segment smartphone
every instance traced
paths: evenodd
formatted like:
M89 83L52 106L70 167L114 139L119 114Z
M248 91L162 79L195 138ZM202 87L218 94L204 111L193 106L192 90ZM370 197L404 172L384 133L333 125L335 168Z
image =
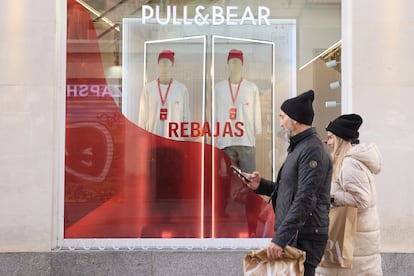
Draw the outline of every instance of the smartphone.
M230 166L237 175L245 181L245 182L249 183L252 181L241 171L242 170L234 165L230 165Z

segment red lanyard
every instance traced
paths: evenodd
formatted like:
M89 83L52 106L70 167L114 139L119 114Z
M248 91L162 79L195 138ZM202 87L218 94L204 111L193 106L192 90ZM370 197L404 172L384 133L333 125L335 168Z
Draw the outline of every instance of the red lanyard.
M241 83L243 79L244 78L241 78L238 84L236 91L236 95L234 95L232 87L230 80L229 78L228 81L228 82L231 95L233 104L234 107L236 100L238 96L239 91Z
M158 85L158 89L161 101L163 106L165 105L169 91L170 91L170 87L172 82L172 78L170 79L165 95L165 97L162 96L162 92L160 86L160 80L158 77L157 83Z

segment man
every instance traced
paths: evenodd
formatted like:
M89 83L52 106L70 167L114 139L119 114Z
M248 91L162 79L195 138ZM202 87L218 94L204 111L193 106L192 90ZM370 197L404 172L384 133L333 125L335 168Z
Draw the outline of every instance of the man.
M322 258L328 237L330 197L330 190L332 171L332 162L316 132L312 125L314 114L312 105L315 93L311 90L293 98L287 100L281 105L280 124L290 142L286 159L279 172L276 183L262 178L258 172L247 175L252 182L246 184L257 193L271 196L276 218L275 223L275 235L267 249L268 256L272 259L277 259L282 257L286 246L290 244L306 252L305 275L315 275L315 269Z
M237 132L237 125L242 123L243 135L229 135L231 134L219 135L216 139L216 146L224 151L242 170L250 173L256 170L256 135L260 134L262 130L261 117L261 107L260 103L259 90L256 84L243 77L244 56L242 51L237 49L231 49L228 53L227 57L228 71L228 78L217 83L214 90L215 99L214 114L214 118L215 122L219 122L222 127L230 123L232 130ZM246 216L248 232L249 237L256 237L257 223L262 201L260 197L250 190L247 190L245 205Z
M178 140L182 140L182 137L169 137L169 122L191 122L190 116L189 97L187 89L183 83L179 82L172 78L172 69L175 59L175 52L168 50L162 50L158 56L158 68L159 78L148 83L145 87L141 97L138 121L138 126L155 134L164 137Z

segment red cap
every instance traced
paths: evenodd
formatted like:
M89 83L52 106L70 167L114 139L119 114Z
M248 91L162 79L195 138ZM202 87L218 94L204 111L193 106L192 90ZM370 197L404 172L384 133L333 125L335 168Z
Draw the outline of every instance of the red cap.
M241 50L233 49L229 51L228 56L227 63L230 59L235 58L237 58L241 60L243 65L244 60L243 57L243 52Z
M158 56L158 64L160 60L161 59L166 58L170 60L173 64L174 62L174 57L175 53L172 51L168 50L164 50L160 52Z

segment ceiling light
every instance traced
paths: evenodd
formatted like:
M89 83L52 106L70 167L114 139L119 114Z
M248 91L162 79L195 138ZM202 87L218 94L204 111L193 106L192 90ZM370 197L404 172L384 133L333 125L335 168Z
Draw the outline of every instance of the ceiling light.
M336 89L340 87L341 87L341 85L340 81L334 81L336 82L331 82L329 85L332 90Z
M328 108L334 108L338 106L339 105L341 104L335 101L326 101L325 103L325 107Z
M341 62L339 62L335 60L331 60L329 61L328 61L325 63L326 67L331 68L336 66Z

